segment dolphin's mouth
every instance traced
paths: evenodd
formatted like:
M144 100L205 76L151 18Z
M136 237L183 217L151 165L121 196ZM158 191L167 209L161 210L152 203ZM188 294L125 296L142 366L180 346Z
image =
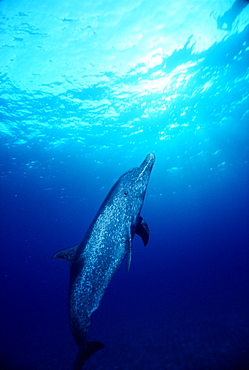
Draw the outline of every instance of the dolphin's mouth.
M142 163L140 167L140 171L141 170L138 176L136 181L138 181L144 173L148 172L150 173L154 164L155 160L155 155L152 153L151 153L147 155L145 159Z
M140 167L142 171L141 170L141 174L149 168L151 172L151 170L153 165L154 165L155 159L155 155L152 153L151 153L147 155L145 159L142 163Z
M146 165L150 165L152 166L154 164L155 160L155 155L153 153L149 153L151 154L148 154L143 163L143 164L146 163L148 164Z

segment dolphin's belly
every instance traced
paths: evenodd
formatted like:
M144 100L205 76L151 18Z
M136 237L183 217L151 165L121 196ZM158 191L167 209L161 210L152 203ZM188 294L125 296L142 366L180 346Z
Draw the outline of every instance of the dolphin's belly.
M74 300L75 307L76 311L79 311L78 306L80 306L80 311L85 310L88 314L89 317L98 307L101 299L104 293L114 274L117 270L121 264L125 256L125 248L119 253L114 256L110 255L108 260L106 255L102 257L102 261L99 257L94 260L87 261L84 265L84 267L81 272L77 277L74 282L71 288L71 300Z
M84 253L84 257L81 270L71 283L69 304L71 325L74 336L81 335L87 331L92 313L97 309L109 283L125 257L126 253L125 246L125 238L120 236L111 238L109 233L108 238L101 239L90 248L89 245L86 246L85 251L91 248L91 253ZM91 237L88 242L91 243Z

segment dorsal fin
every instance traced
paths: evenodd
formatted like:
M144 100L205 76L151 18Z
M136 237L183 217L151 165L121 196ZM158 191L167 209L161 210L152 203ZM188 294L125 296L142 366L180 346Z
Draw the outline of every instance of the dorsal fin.
M78 248L79 244L78 244L74 246L69 248L63 249L57 252L53 255L51 259L63 259L68 262L71 267L71 265L74 259L77 248Z

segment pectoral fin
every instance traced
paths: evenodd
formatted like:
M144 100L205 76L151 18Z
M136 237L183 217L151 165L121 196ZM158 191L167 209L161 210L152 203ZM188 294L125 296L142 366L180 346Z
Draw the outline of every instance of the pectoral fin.
M148 225L140 215L139 218L138 223L136 227L135 233L141 237L144 245L145 247L148 243L149 237L149 229Z
M63 249L55 253L52 257L52 259L59 259L59 258L63 259L68 262L71 267L71 265L74 259L76 251L79 245L79 244L69 248Z

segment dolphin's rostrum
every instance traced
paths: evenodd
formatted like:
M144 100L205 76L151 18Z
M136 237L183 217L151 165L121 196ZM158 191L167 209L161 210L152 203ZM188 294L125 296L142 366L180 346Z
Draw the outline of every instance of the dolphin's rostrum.
M92 222L84 238L81 243L73 247L62 250L53 255L52 259L62 258L69 262L70 268L69 311L71 329L75 340L79 347L79 352L75 364L74 369L80 369L88 357L98 349L103 347L102 343L96 342L87 343L87 334L92 313L97 309L109 283L125 257L127 255L127 267L129 271L131 260L131 243L135 233L142 238L144 245L148 244L149 234L148 226L140 215L151 171L156 157L151 153L145 159L140 167L134 168L123 174L111 189Z

